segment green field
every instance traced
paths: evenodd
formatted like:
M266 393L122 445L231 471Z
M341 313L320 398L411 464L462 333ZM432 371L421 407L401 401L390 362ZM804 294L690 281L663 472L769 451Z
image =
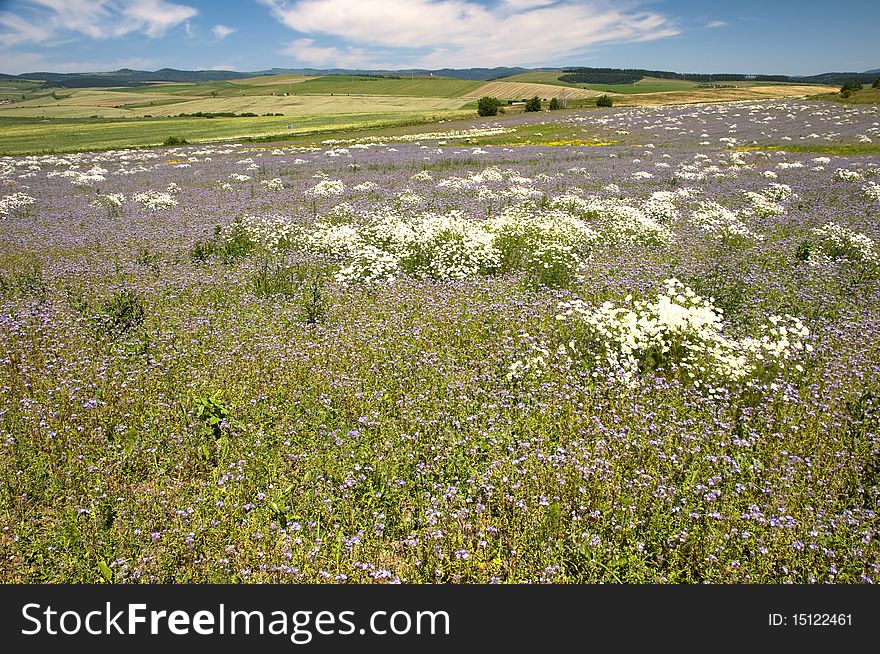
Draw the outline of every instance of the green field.
M55 118L103 118L162 117L201 112L268 113L281 113L290 116L411 111L458 110L470 101L459 97L480 86L480 82L444 78L422 77L399 79L335 75L313 78L295 75L272 76L197 84L179 83L160 83L128 88L38 89L10 83L8 95L15 103L0 105L0 116Z
M691 89L698 86L697 82L646 77L633 84L604 84L570 83L557 79L566 73L559 71L551 71L549 72L528 72L504 78L497 81L538 83L588 89L612 93L635 94L673 91ZM738 86L748 85L748 82L734 82Z
M830 101L848 104L876 104L880 103L880 88L874 88L867 86L862 90L854 92L848 97L844 98L838 93L826 93L815 96L811 99Z
M566 74L561 71L554 71L538 72L532 71L502 78L493 81L532 83L540 83L558 86L576 87L580 88L582 85L567 83L558 79L560 75Z
M456 98L482 85L482 82L449 78L431 77L419 77L395 79L391 78L378 78L342 75L330 75L307 80L293 87L293 92L299 94L336 94L390 95L418 97Z
M280 140L294 136L316 135L334 132L428 123L472 116L472 111L402 111L387 113L330 114L295 117L215 118L96 119L0 117L0 155L97 150L160 145L169 136L184 138L190 143L237 138L263 138L274 135Z

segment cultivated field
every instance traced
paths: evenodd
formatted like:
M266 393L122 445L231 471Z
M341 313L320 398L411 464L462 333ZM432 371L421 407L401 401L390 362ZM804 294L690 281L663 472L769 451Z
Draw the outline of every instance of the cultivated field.
M349 582L870 583L880 579L880 152L878 107L768 99L758 102L528 114L461 124L341 134L312 144L235 143L0 159L0 579L4 582Z
M465 95L465 97L476 98L485 96L496 97L503 99L524 99L536 96L548 100L554 97L566 97L572 99L594 98L602 94L597 92L573 87L523 82L510 82L502 80L484 84Z

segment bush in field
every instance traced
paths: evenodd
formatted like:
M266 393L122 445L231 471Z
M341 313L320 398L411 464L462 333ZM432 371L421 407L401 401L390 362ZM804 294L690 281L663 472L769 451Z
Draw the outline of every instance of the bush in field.
M845 98L850 96L853 92L859 91L863 89L863 84L856 82L847 82L843 84L840 90L840 95Z
M549 105L549 109L552 111L559 110L561 107L561 105L558 99L559 98L553 97L550 101Z
M596 100L596 107L613 107L613 100L610 96L606 95L601 95Z
M528 100L525 107L525 112L536 112L541 110L541 100L538 96L534 96Z
M484 117L497 115L501 103L496 97L483 96L478 101L478 115Z
M186 145L188 143L184 138L175 136L169 136L163 141L163 145L169 147Z
M880 77L877 77L872 84L872 88L880 88Z

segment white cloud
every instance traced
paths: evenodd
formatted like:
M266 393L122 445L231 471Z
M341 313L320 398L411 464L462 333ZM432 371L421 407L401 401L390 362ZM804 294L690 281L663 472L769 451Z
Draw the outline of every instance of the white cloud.
M520 65L535 65L579 54L598 43L652 40L676 35L681 32L675 23L661 14L595 0L504 0L488 6L469 0L299 0L260 0L280 22L303 35L332 37L342 42L340 46L322 47L312 39L299 39L300 49L290 46L283 51L301 61L318 65L342 65L343 60L359 55L369 64L370 55L362 48L384 48L383 57L391 56L397 63L422 67Z
M133 32L140 32L151 38L161 37L170 29L184 23L199 12L195 8L162 0L28 0L18 4L16 13L9 11L0 12L0 27L5 28L0 35L6 45L32 43L57 45L63 35L78 34L97 40L121 37Z
M212 31L218 39L222 40L237 30L233 28L220 24L213 26Z
M708 28L717 28L724 27L728 25L728 23L718 20L717 20L709 22L706 26Z

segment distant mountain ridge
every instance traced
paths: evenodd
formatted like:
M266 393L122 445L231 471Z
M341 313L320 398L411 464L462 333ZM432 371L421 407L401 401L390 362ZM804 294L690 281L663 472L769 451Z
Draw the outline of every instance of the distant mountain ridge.
M42 81L46 87L86 88L91 87L136 86L158 82L175 82L192 83L233 80L265 75L298 74L314 76L339 74L360 75L430 75L480 81L487 81L527 72L545 72L559 69L553 68L495 67L497 68L372 70L352 69L276 68L261 71L201 70L190 71L166 68L155 71L144 71L124 68L115 71L75 73L35 72L13 75L0 73L0 79ZM880 72L880 68L863 72L831 72L808 76L734 74L730 73L702 74L688 74L640 69L566 67L561 69L568 73L583 76L585 82L594 77L607 80L614 76L630 79L639 76L649 76L676 79L699 79L703 81L720 81L733 79L754 78L769 81L781 81L838 85L849 81L862 82L872 82Z

